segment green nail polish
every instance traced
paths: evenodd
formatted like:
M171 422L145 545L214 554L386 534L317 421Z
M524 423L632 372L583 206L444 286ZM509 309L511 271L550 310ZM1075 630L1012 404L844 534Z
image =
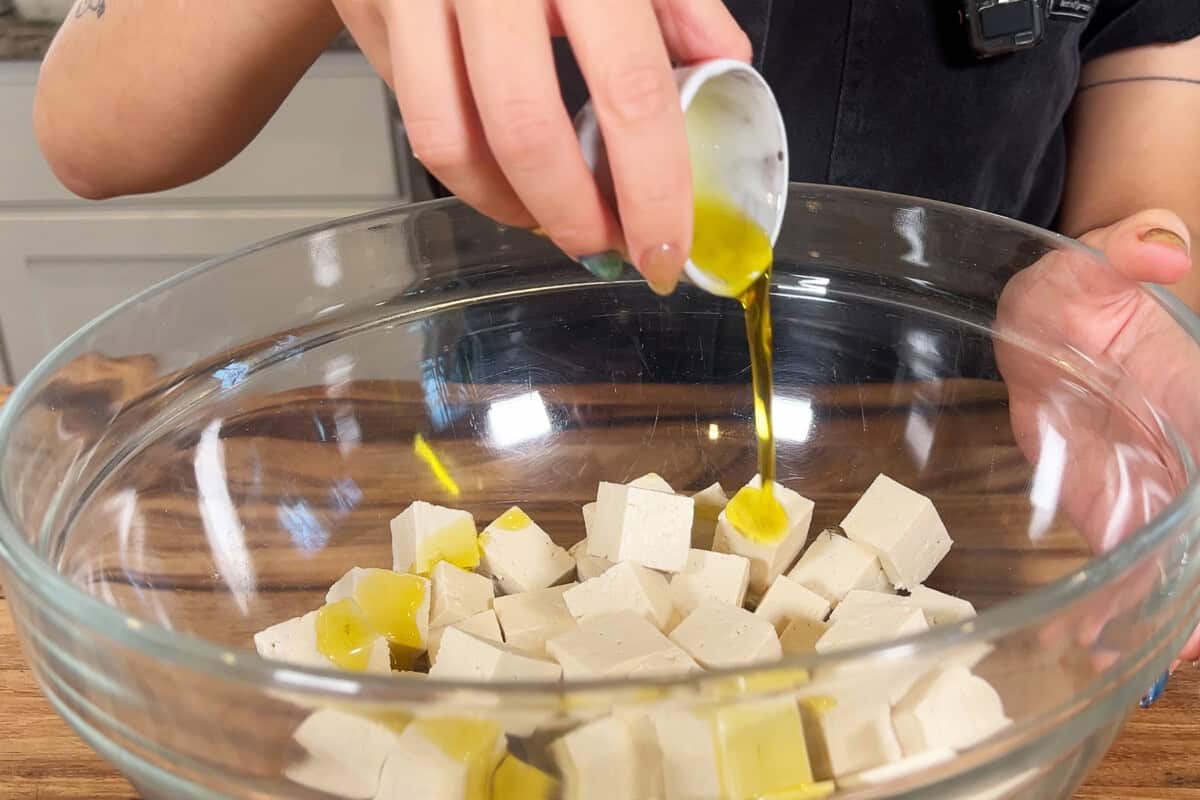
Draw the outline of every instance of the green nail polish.
M601 280L610 281L617 279L624 270L624 262L620 254L614 251L608 251L603 253L580 257L580 262L588 271Z

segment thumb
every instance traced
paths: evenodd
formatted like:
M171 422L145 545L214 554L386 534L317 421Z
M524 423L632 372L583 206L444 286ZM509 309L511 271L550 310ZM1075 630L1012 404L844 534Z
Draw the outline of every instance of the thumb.
M1154 209L1140 212L1107 227L1092 231L1080 238L1084 243L1103 251L1110 262L1117 271L1130 280L1168 285L1177 282L1186 276L1191 268L1190 248L1191 242L1188 227L1178 215L1168 210Z

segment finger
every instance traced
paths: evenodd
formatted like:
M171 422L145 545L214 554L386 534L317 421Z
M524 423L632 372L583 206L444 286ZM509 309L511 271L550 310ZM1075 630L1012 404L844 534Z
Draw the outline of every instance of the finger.
M658 293L668 295L676 286L690 246L692 233L692 186L684 118L670 63L654 11L648 0L560 0L557 8L590 91L613 175L619 215L628 249L635 264Z
M356 44L373 68L391 88L394 75L388 48L387 28L383 17L376 5L350 0L333 0L333 4L346 28L353 37Z
M1200 660L1200 626L1194 631L1185 645L1180 657L1183 661L1195 661Z
M718 58L730 58L749 63L752 56L752 43L721 0L654 0L654 6L665 43L670 54L678 63L687 64Z
M387 27L394 78L394 87L409 141L417 159L460 199L496 220L514 226L531 227L536 223L514 192L489 149L470 93L456 27L448 5L441 0L407 3L394 0L387 7Z
M463 44L469 78L488 144L510 185L546 234L569 255L585 256L622 248L621 235L614 214L608 209L584 158L558 87L548 27L542 0L459 0L456 6L458 28Z
M1186 276L1191 267L1189 229L1181 218L1171 211L1156 209L1140 212L1112 225L1087 234L1083 238L1084 242L1104 251L1112 265L1123 275L1132 280L1168 284L1177 282Z

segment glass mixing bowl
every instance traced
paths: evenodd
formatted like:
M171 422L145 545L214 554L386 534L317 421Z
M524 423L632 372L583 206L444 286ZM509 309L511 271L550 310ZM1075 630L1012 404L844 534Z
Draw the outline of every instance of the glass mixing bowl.
M667 704L716 710L906 684L934 667L968 662L998 690L1013 724L956 756L881 785L843 790L839 797L1067 798L1200 619L1199 499L1192 481L1200 424L1194 404L1197 320L1162 291L1125 282L1093 251L1053 234L982 213L898 196L795 185L778 250L774 290L776 415L781 480L817 503L812 533L837 522L880 471L931 496L957 544L929 583L975 602L980 617L876 647L680 681L498 687L302 668L258 659L253 632L320 606L325 589L351 566L390 566L388 520L416 498L468 509L483 522L518 502L564 545L583 537L580 506L594 497L597 483L657 471L678 489L741 485L755 469L748 362L740 309L687 285L661 300L633 277L603 284L531 234L498 226L453 201L370 214L289 236L197 268L128 302L65 342L18 387L0 418L0 559L17 629L37 679L59 714L151 798L327 798L286 778L301 752L291 734L312 709L331 707L393 718L483 716L505 727L511 751L551 771L550 743L563 732L615 709L633 715ZM453 492L413 449L420 433L457 483Z

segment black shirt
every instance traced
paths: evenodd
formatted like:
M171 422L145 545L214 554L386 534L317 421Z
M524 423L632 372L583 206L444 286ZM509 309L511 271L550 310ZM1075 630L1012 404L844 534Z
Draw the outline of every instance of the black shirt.
M980 62L970 55L958 17L961 0L726 0L754 44L756 63L777 94L788 130L792 180L863 187L942 200L1018 218L1045 227L1052 226L1061 198L1066 165L1065 118L1077 88L1081 64L1089 58L1136 46L1185 40L1200 35L1200 0L1049 0L1045 40L1032 49ZM564 48L559 54L565 95L573 113L587 93Z

